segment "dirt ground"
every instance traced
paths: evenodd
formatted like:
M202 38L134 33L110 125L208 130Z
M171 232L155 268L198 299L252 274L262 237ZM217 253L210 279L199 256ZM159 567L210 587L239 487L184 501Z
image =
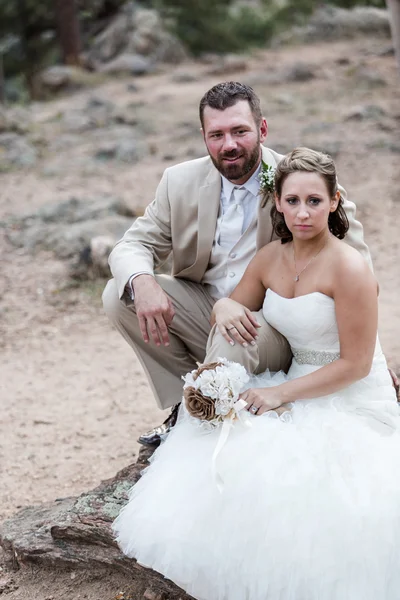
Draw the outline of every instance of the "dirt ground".
M260 51L249 57L247 71L210 76L208 66L194 63L138 80L134 98L151 153L135 166L110 162L90 169L80 167L81 147L46 154L34 168L0 175L0 221L30 212L44 204L59 201L75 194L89 196L111 192L141 211L147 204L165 167L203 153L197 118L198 101L204 92L218 81L231 78L252 84L261 97L270 130L266 145L281 151L299 145L338 147L337 163L341 182L357 205L380 285L380 338L390 366L400 373L400 312L399 225L400 209L399 128L400 122L399 81L393 56L382 53L389 42L369 39ZM138 450L137 435L163 420L164 415L156 407L141 368L131 350L109 324L102 311L100 295L105 282L89 282L77 287L69 286L66 265L54 259L50 252L36 255L11 247L0 227L1 266L0 275L1 412L0 425L0 521L15 513L19 508L83 492L134 460ZM4 595L11 600L112 600L129 585L125 576L106 573L50 572L33 569L11 574L3 564L0 571L0 595L3 582ZM132 101L128 78L107 81L97 88L32 107L35 123L49 140L56 135L52 117L68 107L80 108L93 93L123 106ZM305 83L293 82L271 83L266 76L271 73L281 73L300 60L314 67L316 76ZM383 109L380 118L346 119L355 107L375 105ZM184 71L196 77L191 81L177 84L173 76Z

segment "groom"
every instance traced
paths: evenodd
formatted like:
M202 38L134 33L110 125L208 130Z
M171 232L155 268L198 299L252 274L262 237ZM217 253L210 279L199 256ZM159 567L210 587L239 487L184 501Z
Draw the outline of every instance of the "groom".
M262 206L259 195L259 177L263 162L273 168L281 158L279 154L261 145L267 137L267 123L261 112L259 99L251 87L235 82L224 82L215 86L204 95L200 103L200 121L208 156L182 163L166 169L157 189L155 199L147 208L144 216L137 219L111 252L109 263L114 279L109 281L103 293L104 308L110 319L136 353L147 375L159 406L164 409L179 403L182 395L182 376L196 367L196 362L210 362L221 356L242 363L249 372L259 373L268 368L274 371L287 368L291 357L287 341L265 322L260 311L249 326L248 342L242 344L226 341L210 323L210 315L216 299L230 295L257 250L274 239L270 215L270 205ZM350 226L345 240L369 259L369 251L363 240L362 226L355 218L355 205L345 199L345 191L341 189ZM177 409L175 406L169 418L160 426L140 437L139 442L146 444L158 444L176 420ZM154 275L154 269L165 261L172 252L172 275Z

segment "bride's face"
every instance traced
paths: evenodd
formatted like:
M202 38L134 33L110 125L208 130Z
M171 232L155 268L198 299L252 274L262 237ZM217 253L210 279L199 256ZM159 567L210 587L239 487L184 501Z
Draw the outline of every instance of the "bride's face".
M311 239L328 229L328 218L330 213L336 210L340 197L340 191L334 197L330 198L326 182L321 174L301 171L289 174L283 183L281 197L276 199L277 210L283 214L287 226L294 238L303 239Z

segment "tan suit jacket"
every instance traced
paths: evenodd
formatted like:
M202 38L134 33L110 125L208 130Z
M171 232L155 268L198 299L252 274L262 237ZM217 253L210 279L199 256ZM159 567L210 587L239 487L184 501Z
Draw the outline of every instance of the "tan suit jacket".
M134 272L144 271L152 273L155 268L164 262L172 251L173 255L172 275L200 283L207 268L213 243L220 204L221 186L221 176L208 156L179 164L166 169L157 189L155 199L147 208L144 215L136 220L117 244L110 255L109 262L112 273L116 281L120 299L124 295L125 287L129 279ZM347 200L345 190L340 188L350 226L345 241L356 249L371 263L369 251L363 239L363 227L355 218L356 210L355 204ZM258 207L257 250L275 239L270 216L270 202L264 208ZM262 156L265 163L274 167L283 156L262 145Z

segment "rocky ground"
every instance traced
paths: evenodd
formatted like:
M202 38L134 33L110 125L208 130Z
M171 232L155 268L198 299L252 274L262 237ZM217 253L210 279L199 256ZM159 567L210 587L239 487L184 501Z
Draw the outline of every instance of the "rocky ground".
M161 174L168 165L205 154L196 112L201 95L216 82L230 78L252 84L261 97L269 128L268 145L282 153L300 144L328 151L337 159L340 181L357 204L380 284L380 338L391 367L400 372L400 282L398 228L400 213L400 135L399 82L393 55L387 52L389 41L367 37L355 40L286 47L257 52L244 59L189 63L141 78L105 79L94 88L87 88L17 113L6 139L0 135L1 179L0 183L1 261L0 271L1 385L0 452L1 475L0 521L26 506L81 493L136 459L138 434L164 418L155 406L138 361L103 315L100 297L104 281L93 278L90 268L78 282L69 277L91 240L99 232L111 238L150 202ZM35 568L14 573L3 563L0 572L0 593L13 600L108 600L132 598L130 577L113 572L45 571ZM72 198L78 198L87 211L78 212Z

